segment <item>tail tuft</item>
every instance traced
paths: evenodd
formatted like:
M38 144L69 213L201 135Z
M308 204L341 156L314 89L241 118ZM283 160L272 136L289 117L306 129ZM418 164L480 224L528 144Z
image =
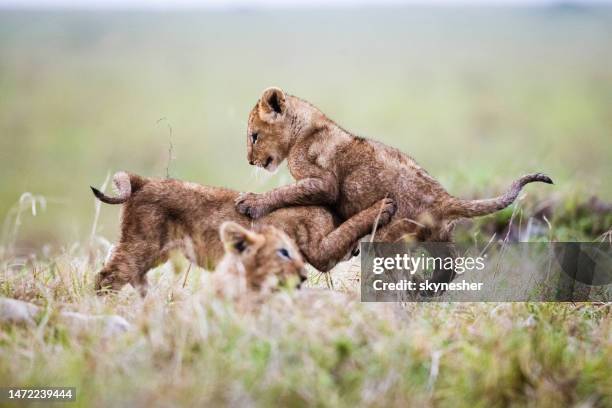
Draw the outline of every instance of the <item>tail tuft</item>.
M90 186L90 188L95 196L97 198L101 201L105 201L103 199L106 197L101 191L96 188L92 186Z
M110 204L121 204L126 202L130 197L134 193L145 185L149 181L145 178L124 172L117 172L113 178L113 183L118 196L114 197L110 197L93 187L90 187L96 198L105 203Z
M535 174L526 177L531 177L533 178L525 183L526 184L530 182L535 181L546 183L549 184L554 184L553 180L548 176L542 173L535 173Z

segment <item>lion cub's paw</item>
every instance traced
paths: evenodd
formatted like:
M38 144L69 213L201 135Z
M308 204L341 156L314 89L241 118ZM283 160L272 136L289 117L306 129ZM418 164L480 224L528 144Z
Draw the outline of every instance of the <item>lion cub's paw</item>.
M395 202L392 198L384 198L378 202L377 208L380 213L378 224L381 226L388 224L395 213L397 209Z
M236 198L235 203L237 211L254 219L259 218L269 213L271 211L260 194L253 193L242 193Z

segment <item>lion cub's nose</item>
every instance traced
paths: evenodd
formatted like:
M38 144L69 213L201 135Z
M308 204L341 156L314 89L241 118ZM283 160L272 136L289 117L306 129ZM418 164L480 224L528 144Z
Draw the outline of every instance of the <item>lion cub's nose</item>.
M249 164L252 165L254 165L254 161L253 160L249 160Z

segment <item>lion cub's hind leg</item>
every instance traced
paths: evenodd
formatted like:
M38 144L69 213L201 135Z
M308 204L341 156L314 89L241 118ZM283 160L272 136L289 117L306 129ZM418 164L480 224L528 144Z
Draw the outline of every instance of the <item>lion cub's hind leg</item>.
M155 265L159 259L160 253L159 246L143 241L141 242L123 242L118 245L113 254L110 260L103 268L96 277L95 289L98 294L102 294L108 291L117 292L125 285L130 283L139 291L142 296L146 295L147 288L146 277L147 271Z
M319 240L313 239L307 257L310 263L319 271L326 272L330 270L358 245L359 240L372 232L375 228L379 228L389 223L396 210L395 202L389 198L380 200L370 207L362 211L350 218L328 234Z
M438 258L444 260L447 258L457 258L457 253L456 248L452 240L452 231L455 224L442 221L434 225L427 225L404 218L395 220L381 230L374 241L378 242L395 243L398 245L404 244L407 251L411 243L420 243L427 251L431 257ZM449 283L455 279L457 275L455 269L445 269L439 263L435 263L435 267L432 275L428 280L435 283ZM390 248L378 248L378 255L390 257L394 256L398 246ZM442 294L440 293L422 292L423 296L434 296ZM417 281L422 280L422 277L414 277Z

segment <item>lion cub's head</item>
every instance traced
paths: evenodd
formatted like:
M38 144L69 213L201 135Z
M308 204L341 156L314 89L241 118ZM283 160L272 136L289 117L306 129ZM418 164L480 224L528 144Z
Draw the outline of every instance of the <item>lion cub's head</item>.
M304 262L300 253L293 241L283 232L271 226L264 226L255 231L251 231L233 222L224 222L221 226L220 231L221 239L224 245L226 254L219 266L217 272L226 276L228 285L240 284L243 290L269 292L279 287L299 287L307 276Z
M272 87L265 90L255 106L249 116L247 131L247 158L250 164L258 166L273 172L283 160L287 157L292 139L296 130L296 116L289 111L289 103L288 96L280 88Z

